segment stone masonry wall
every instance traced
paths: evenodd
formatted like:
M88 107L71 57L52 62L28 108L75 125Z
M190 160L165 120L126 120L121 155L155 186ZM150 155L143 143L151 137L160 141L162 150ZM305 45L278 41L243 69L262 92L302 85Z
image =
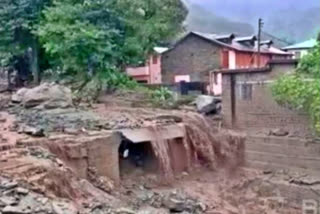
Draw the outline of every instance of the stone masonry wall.
M96 170L98 176L104 176L112 179L116 183L120 182L119 160L118 149L120 145L121 141L120 136L116 134L107 134L99 136L91 136L73 137L69 136L65 137L52 139L44 143L47 148L65 162L68 167L69 167L81 178L87 179L88 177L89 168L92 168Z
M278 105L274 99L271 92L271 85L273 80L282 73L289 72L294 69L287 66L277 66L270 72L248 74L248 73L235 74L235 100L236 118L235 128L251 132L262 132L266 133L272 129L283 128L289 131L291 136L300 137L307 137L312 136L312 131L311 124L306 113L290 110L289 108ZM231 95L230 97L231 88L230 84L231 80L231 75L223 75L223 92L222 97L223 105L224 123L227 127L231 127L232 123L231 103ZM243 92L241 88L243 84L251 85L252 89L251 98L249 99L244 98L242 94Z
M315 174L319 174L320 166L320 142L304 140L304 139L293 138L283 137L261 136L257 136L251 135L252 136L247 136L245 158L246 156L246 165L250 167L260 168L265 170L282 169L292 170L296 171L305 172L309 172Z
M221 66L220 61L220 48L212 43L198 37L194 35L190 35L178 44L177 44L175 48L165 53L162 58L162 83L174 83L175 75L190 75L190 81L202 81L209 82L209 70L217 69Z

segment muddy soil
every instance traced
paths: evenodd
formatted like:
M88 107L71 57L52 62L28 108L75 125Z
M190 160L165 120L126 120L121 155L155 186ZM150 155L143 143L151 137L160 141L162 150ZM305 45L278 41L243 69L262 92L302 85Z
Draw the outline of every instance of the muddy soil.
M265 174L259 171L243 169L241 165L243 158L243 145L235 139L242 139L231 133L213 128L201 116L191 112L145 108L133 108L129 106L111 106L104 104L98 104L89 109L85 108L53 109L25 109L20 106L14 106L1 111L0 122L1 139L0 144L0 213L44 213L68 214L79 213L85 213L102 214L106 213L129 214L143 214L151 213L157 214L180 213L189 214L193 213L224 214L251 214L270 213L289 214L301 213L301 204L283 201L279 201L277 192L265 182ZM158 150L158 156L160 164L171 177L171 183L161 183L162 176L157 172L146 172L137 167L122 176L122 183L106 192L86 180L78 178L75 173L53 154L47 150L36 145L22 145L18 143L23 139L28 138L30 142L39 140L38 136L30 136L19 129L24 126L39 127L44 129L47 136L54 135L62 132L76 135L80 132L99 131L126 128L153 127L181 122L185 122L189 131L188 138L189 143L185 143L186 149L193 149L197 161L188 172L172 173L169 168L167 150L163 141L155 142L153 148Z

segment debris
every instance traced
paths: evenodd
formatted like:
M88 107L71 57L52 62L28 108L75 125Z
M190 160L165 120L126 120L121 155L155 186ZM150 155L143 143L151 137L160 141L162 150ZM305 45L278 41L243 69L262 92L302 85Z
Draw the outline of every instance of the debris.
M12 102L16 103L20 103L26 108L30 108L37 107L49 109L58 108L64 108L73 106L71 90L69 88L56 84L43 83L39 86L31 89L25 89L27 88L20 89L17 93L12 96Z
M196 98L195 102L197 109L198 112L206 115L211 114L219 114L221 110L221 98L219 98L211 96L203 95L201 95Z
M289 133L288 131L282 128L278 128L278 129L271 130L269 134L270 135L281 137L287 136Z
M121 208L115 211L117 212L115 213L120 214L136 214L136 212L130 209L126 208Z
M56 201L52 202L53 213L54 212L56 214L78 214L78 210L72 205L70 203L58 202L54 202Z
M12 205L16 205L18 203L14 197L6 196L4 196L0 198L0 202L5 205L8 206Z
M5 182L0 184L0 187L6 189L4 190L9 190L18 186L18 183L14 181L10 181L12 182Z
M6 206L2 211L3 214L30 214L30 212L22 210L18 207L8 206Z
M36 137L43 137L45 136L44 131L44 129L39 127L35 127L25 126L21 128L23 129L19 131L22 133L23 133Z

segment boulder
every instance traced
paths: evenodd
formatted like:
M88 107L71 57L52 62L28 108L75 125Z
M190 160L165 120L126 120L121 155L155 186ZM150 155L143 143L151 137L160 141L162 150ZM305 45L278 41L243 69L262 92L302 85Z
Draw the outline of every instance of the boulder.
M38 137L43 137L45 136L44 131L44 129L39 127L35 127L25 126L20 130L19 131L20 133L24 133L31 136Z
M26 210L19 208L21 207L11 206L6 206L2 211L3 214L30 214L30 211L26 211Z
M289 133L288 131L282 128L280 128L271 130L270 131L269 135L271 135L279 137L283 137L288 135Z
M22 89L19 89L16 93L12 95L11 100L13 103L21 103L23 101L23 97L24 97L26 93L29 89L25 88L20 88Z
M56 108L65 108L73 106L72 98L72 94L70 89L66 87L53 83L45 83L34 88L28 89L24 88L19 90L17 93L12 96L12 102L16 103L20 103L26 108L41 107L49 109Z
M79 213L77 209L73 204L64 202L59 202L55 201L53 202L52 203L52 208L54 213L57 214L77 214Z
M221 100L220 98L206 95L201 95L196 98L195 102L197 109L198 112L200 113L209 114L213 113L214 114L218 114L221 110Z

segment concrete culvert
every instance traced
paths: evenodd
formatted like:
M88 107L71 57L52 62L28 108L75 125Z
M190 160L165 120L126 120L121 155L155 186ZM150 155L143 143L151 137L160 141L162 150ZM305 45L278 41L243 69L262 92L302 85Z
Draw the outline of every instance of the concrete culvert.
M124 136L122 134L122 139L119 148L119 157L120 175L123 177L131 174L142 173L146 173L157 172L158 167L157 166L157 161L155 156L152 150L151 142L133 142Z

